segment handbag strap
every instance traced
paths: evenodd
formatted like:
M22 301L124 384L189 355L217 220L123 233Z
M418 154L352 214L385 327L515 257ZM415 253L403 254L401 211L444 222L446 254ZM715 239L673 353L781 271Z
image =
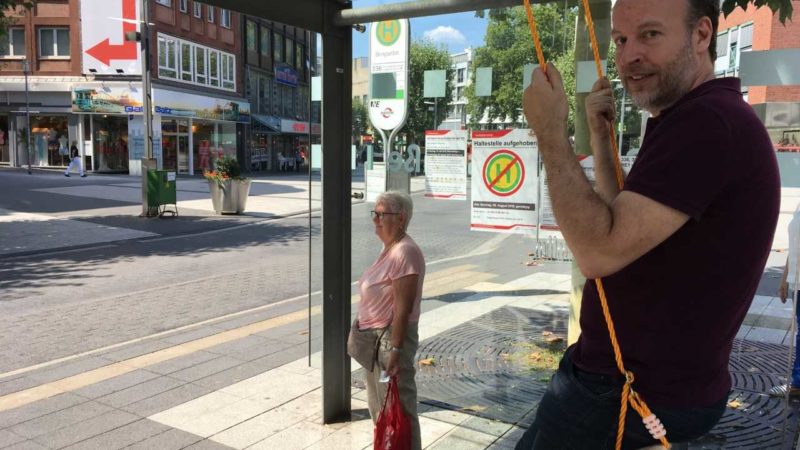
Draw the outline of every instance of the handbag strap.
M388 384L386 393L382 407L380 413L378 417L382 417L388 403L388 399L393 390L396 392L397 390L396 381L396 377L392 376Z

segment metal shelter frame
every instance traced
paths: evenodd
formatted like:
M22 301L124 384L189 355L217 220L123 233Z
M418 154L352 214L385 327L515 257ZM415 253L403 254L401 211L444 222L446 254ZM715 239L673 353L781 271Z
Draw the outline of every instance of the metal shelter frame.
M353 9L350 0L264 0L257 2L250 0L205 0L208 4L310 30L322 35L322 90L324 97L322 104L322 139L324 175L322 181L323 286L322 291L323 331L322 370L322 416L324 424L350 420L351 371L350 358L346 353L346 342L350 326L351 308L351 161L350 146L352 113L351 109L352 85L351 65L352 57L352 29L355 25L384 20L419 17L523 5L521 0L420 0ZM533 3L550 3L538 0Z

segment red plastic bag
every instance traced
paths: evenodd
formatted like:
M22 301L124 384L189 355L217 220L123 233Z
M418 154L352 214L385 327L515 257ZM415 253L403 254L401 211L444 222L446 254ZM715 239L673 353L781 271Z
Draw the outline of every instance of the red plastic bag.
M400 402L396 378L392 377L388 384L386 397L375 427L374 434L374 450L411 450L411 424L409 418L405 415Z

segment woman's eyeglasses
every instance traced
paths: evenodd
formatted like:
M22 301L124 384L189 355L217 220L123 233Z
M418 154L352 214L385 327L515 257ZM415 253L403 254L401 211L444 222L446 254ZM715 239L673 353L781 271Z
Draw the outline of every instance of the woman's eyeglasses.
M382 221L386 215L398 215L401 213L391 212L380 212L373 210L369 212L372 219L373 220L378 219Z

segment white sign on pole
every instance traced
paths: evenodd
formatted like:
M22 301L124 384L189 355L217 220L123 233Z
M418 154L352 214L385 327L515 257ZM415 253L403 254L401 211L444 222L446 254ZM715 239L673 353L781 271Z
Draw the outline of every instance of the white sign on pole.
M552 203L549 195L549 191L546 181L546 173L543 169L540 184L540 189L542 190L540 226L542 230L548 230L559 231L560 229L557 224L552 208ZM578 160L587 178L594 187L596 179L594 168L593 156L578 155ZM624 174L628 174L635 160L636 156L621 156L620 160Z
M535 234L537 226L538 171L538 146L535 138L531 137L527 128L495 131L476 131L472 133L474 171L472 177L471 230L510 233Z
M141 75L142 71L140 43L135 41L125 41L125 32L140 31L140 21L141 13L138 0L81 0L81 11L82 73L91 73L109 75Z
M378 195L386 191L386 163L373 163L372 169L368 168L365 171L366 194L365 198L367 202L375 202Z
M370 36L369 46L370 58L370 91L369 114L373 127L385 130L391 130L399 128L404 124L407 116L408 90L408 73L409 65L408 60L410 36L408 19L400 19L372 23L369 30Z
M467 156L467 130L426 130L426 153L425 190L425 197L449 200L466 200L467 194L467 178L466 174Z

